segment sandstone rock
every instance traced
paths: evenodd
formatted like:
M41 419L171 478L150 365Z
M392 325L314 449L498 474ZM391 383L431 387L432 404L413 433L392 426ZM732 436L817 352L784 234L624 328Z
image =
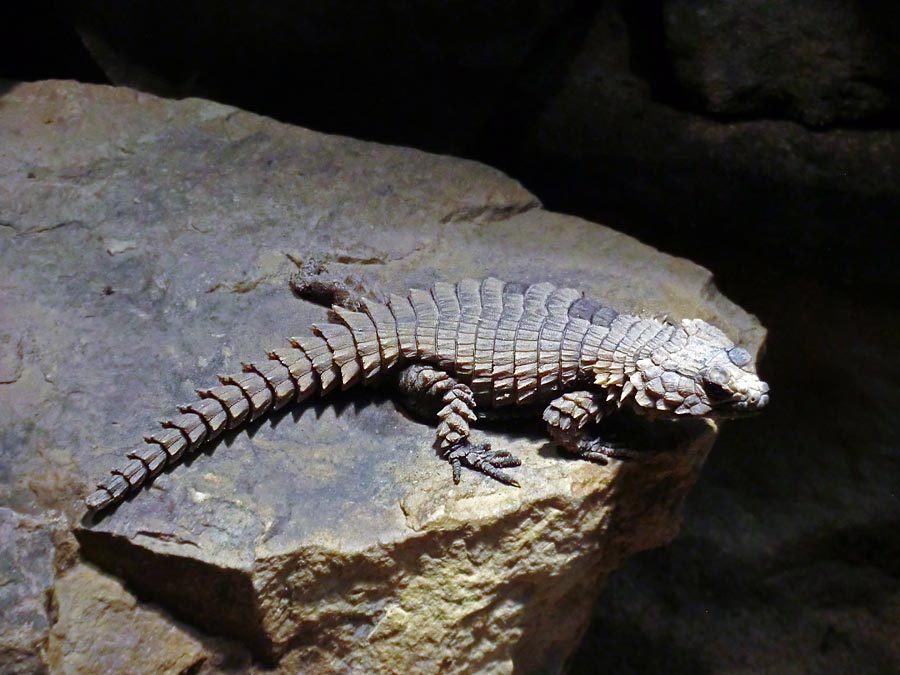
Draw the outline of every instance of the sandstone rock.
M324 317L325 309L292 298L285 282L295 266L313 260L379 294L448 278L486 275L579 284L622 309L708 318L755 350L764 336L758 323L715 291L707 271L590 222L543 211L530 193L500 173L475 163L319 134L201 100L166 101L125 89L48 82L12 87L0 107L0 263L7 272L0 304L0 344L4 345L0 414L4 420L0 499L25 513L55 507L75 523L82 513L77 497L162 418L220 372L231 372ZM84 557L125 580L138 596L199 630L232 637L285 672L365 671L536 672L556 671L576 644L603 578L633 552L665 543L677 532L681 504L716 434L712 424L634 425L634 444L652 450L646 463L602 466L560 459L536 426L521 433L487 429L482 435L522 456L519 491L471 474L454 487L447 467L430 448L433 430L401 414L384 392L361 390L292 408L230 437L156 482L97 524L85 523L76 530ZM60 602L72 616L87 612L101 637L134 613L161 637L166 629L130 601L105 608L91 589L110 584L81 569L57 580ZM84 657L85 633L67 618L52 630L55 662L74 664ZM144 673L163 666L192 667L206 652L179 627L181 655L155 654ZM125 650L146 650L151 643L136 633L122 638Z
M84 675L114 673L191 673L222 672L226 665L230 671L247 668L249 661L239 651L221 641L210 641L212 649L207 649L203 639L180 626L156 608L142 605L117 581L82 563L55 580L54 595L56 617L49 636L47 652L51 672L58 674Z

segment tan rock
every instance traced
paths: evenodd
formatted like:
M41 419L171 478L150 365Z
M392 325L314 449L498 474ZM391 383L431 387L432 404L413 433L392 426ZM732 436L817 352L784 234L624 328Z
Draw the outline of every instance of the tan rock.
M201 641L173 623L167 616L151 606L141 606L135 598L124 589L121 583L87 565L79 565L56 581L54 597L57 617L50 633L48 648L48 659L52 672L61 675L81 675L115 673L179 673L200 665L206 660L207 654Z

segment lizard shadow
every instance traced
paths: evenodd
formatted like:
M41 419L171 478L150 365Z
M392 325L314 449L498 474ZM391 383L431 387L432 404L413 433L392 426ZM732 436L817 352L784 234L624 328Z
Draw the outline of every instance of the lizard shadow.
M329 393L326 398L316 398L298 402L292 402L277 410L265 413L258 419L242 424L237 428L223 432L220 436L204 444L194 452L186 453L177 461L172 462L154 476L150 478L138 489L131 492L120 501L99 512L86 512L81 519L82 526L89 527L100 523L117 512L119 508L137 498L147 489L153 489L157 477L177 471L181 467L189 467L202 458L212 457L220 447L231 448L240 437L245 435L252 440L266 425L275 430L288 417L296 424L303 416L312 413L318 421L330 408L338 416L351 410L356 414L369 407L383 403L393 398L387 392L376 386L355 388L351 391L338 391Z
M626 408L596 424L590 425L587 430L598 435L608 445L634 453L636 457L627 461L640 461L683 447L704 432L707 423L697 419L654 420ZM474 431L486 431L540 443L537 453L542 457L572 461L586 461L562 450L549 438L546 426L541 417L543 406L530 408L517 408L509 414L495 414L496 411L488 411L483 415L479 413L479 420L471 426ZM404 417L412 421L435 428L434 416L417 410L394 397L387 397L394 401L395 405ZM441 456L440 449L435 447L437 455Z
M617 413L587 427L587 431L598 436L606 445L629 452L636 456L624 461L639 461L643 459L650 459L664 453L683 447L702 433L706 426L704 421L695 419L657 420L636 413L627 407ZM538 449L540 456L560 458L570 461L586 461L561 449L551 439Z
M220 444L229 449L242 434L252 439L265 427L276 429L288 418L296 425L305 415L312 414L317 421L330 409L337 417L350 411L355 415L368 408L393 399L388 393L375 386L368 387L356 387L351 390L330 392L326 397L317 397L298 402L291 402L278 410L264 414L258 419L227 432L199 450L181 464L188 466L200 455L212 456ZM175 467L167 467L167 471Z
M227 431L217 438L162 470L159 475L171 473L181 465L189 467L202 456L211 458L220 446L230 448L243 433L252 440L265 425L275 430L289 417L296 425L304 415L312 414L318 421L330 408L337 417L352 410L354 416L369 407L391 402L400 415L408 420L435 429L436 425L433 415L426 415L412 407L386 387L368 386L333 392L326 397L290 403L280 409L263 415L258 419ZM589 430L596 433L609 445L636 453L636 460L649 459L662 453L682 447L701 433L706 423L697 420L653 421L626 409L595 424ZM549 439L539 411L517 409L514 415L487 415L479 418L473 429L493 432L537 442L544 441L538 448L538 454L543 457L573 461L585 461L559 449L556 443ZM139 489L129 494L120 502L98 513L85 513L81 525L88 526L99 523L116 512L124 503L129 503L146 489L153 489L156 475ZM435 456L441 457L441 448L432 446Z

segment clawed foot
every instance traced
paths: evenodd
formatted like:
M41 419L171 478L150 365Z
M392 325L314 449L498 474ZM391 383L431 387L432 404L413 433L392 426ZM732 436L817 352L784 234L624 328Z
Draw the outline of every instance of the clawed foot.
M521 461L506 450L492 451L490 443L480 444L473 444L466 440L462 440L449 447L444 454L444 458L450 462L452 468L454 483L459 483L462 466L476 470L505 484L520 487L518 482L502 470L502 468L521 466Z
M593 439L580 441L575 449L560 446L562 450L577 458L583 459L596 462L602 465L607 465L610 458L617 459L634 459L638 457L639 453L615 444L603 443L600 439L594 438Z

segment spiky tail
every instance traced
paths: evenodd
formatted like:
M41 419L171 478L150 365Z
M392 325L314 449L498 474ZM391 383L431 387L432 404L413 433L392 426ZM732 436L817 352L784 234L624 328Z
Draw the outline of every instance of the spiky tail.
M290 339L291 347L269 352L267 362L243 364L243 373L231 376L218 376L222 386L197 391L200 399L178 408L181 414L161 423L163 430L145 437L145 444L128 453L127 459L110 473L84 501L89 511L99 511L119 502L188 453L193 452L225 431L234 429L292 401L301 401L318 391L324 395L340 385L345 389L360 380L362 375L369 377L378 373L380 361L377 338L372 359L367 337L376 335L374 325L366 315L336 308L343 323L313 326L314 335Z

